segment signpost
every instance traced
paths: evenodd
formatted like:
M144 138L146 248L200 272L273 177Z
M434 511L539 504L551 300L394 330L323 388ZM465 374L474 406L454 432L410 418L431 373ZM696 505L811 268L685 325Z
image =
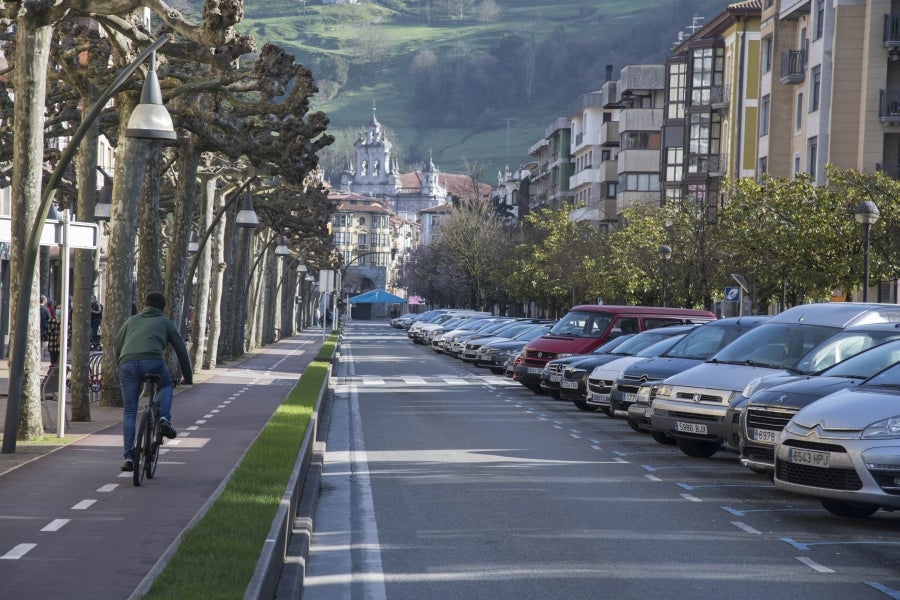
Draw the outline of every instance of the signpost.
M60 344L60 353L58 365L58 397L57 438L64 437L66 395L67 347L66 338L68 330L69 265L69 248L97 249L99 240L99 227L93 223L69 221L67 209L60 220L47 219L41 233L40 246L60 246L62 280L61 285L61 305L65 307L62 311L60 330L63 339ZM0 242L11 242L11 218L7 216L0 216ZM30 307L19 307L19 310L26 310Z

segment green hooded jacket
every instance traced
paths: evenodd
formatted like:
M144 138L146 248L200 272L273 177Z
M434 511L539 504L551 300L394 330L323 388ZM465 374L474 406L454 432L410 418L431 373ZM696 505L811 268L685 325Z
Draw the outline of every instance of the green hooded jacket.
M118 364L133 360L145 360L162 359L166 346L171 344L177 356L185 383L191 386L193 373L188 350L179 332L172 321L157 308L146 307L139 313L129 318L118 331L115 344L115 350Z

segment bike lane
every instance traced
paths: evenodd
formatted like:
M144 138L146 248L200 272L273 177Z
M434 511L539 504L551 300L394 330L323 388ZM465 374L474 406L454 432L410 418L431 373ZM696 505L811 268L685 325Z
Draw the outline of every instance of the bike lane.
M202 515L247 450L322 345L321 335L311 331L277 342L228 367L216 369L208 379L177 394L173 408L173 422L180 435L163 446L156 477L134 488L130 473L121 473L121 423L116 424L26 465L0 476L0 598L63 598L120 599L147 588L173 551L185 530Z

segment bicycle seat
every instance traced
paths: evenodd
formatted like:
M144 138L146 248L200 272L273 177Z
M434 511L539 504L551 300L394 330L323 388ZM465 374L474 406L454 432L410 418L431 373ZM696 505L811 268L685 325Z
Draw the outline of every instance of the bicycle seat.
M157 373L151 373L149 374L145 374L143 380L145 382L154 383L158 383L161 377L161 375Z

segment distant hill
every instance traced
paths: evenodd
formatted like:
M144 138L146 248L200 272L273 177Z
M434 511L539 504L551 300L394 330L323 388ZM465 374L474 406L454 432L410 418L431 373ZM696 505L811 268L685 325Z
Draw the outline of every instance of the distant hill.
M615 78L625 64L659 63L666 59L680 31L688 32L694 16L710 18L726 8L724 0L392 0L323 5L317 0L247 0L241 29L254 35L259 45L272 41L294 53L298 61L311 69L321 90L315 106L329 115L337 144L321 161L330 180L337 180L350 154L352 141L371 117L374 105L404 170L414 170L431 156L443 172L478 173L481 180L494 184L499 170L528 162L528 148L543 137L544 129L583 93L602 85L606 65L613 65Z

